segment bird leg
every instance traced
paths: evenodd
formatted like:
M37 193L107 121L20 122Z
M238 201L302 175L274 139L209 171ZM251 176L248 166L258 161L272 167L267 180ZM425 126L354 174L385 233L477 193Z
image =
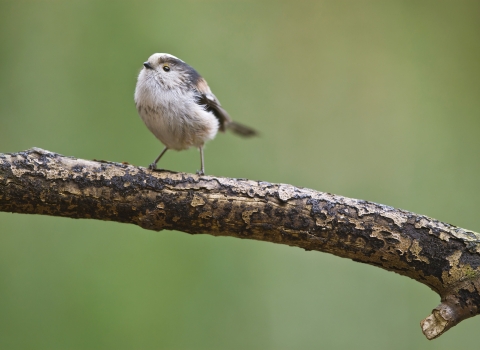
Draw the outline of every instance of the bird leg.
M205 175L204 162L203 146L202 146L199 147L201 162L201 170L197 170L196 174L197 173L199 175Z
M168 147L165 147L158 157L156 158L154 162L150 164L148 168L151 170L157 170L157 166L156 165L160 159L165 153L168 149Z

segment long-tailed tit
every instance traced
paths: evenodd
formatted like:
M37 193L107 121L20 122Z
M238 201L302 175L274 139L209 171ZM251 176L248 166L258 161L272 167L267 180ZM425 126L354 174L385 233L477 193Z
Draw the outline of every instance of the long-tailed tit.
M144 63L138 77L134 98L138 113L148 128L166 147L149 167L151 169L156 169L156 164L168 149L180 151L196 146L200 151L201 163L201 170L196 173L204 175L204 166L203 147L206 141L213 139L219 130L223 132L228 129L239 135L248 137L258 134L255 130L232 121L229 115L221 106L218 100L211 91L207 83L196 70L177 57L164 53L155 53Z

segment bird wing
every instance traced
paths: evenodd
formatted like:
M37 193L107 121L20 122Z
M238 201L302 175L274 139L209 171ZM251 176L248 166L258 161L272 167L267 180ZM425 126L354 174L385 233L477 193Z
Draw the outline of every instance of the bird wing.
M243 125L239 123L233 122L226 110L221 107L220 103L216 97L211 91L208 85L204 79L199 76L195 84L198 93L197 96L197 103L200 105L205 107L206 111L210 112L218 119L219 123L219 130L223 132L228 128L233 132L238 135L245 137L249 137L253 136L258 135L257 131L247 126Z
M233 121L226 110L221 107L220 103L216 97L211 91L208 85L204 79L200 77L197 81L195 85L198 92L197 103L200 105L205 106L205 109L213 114L219 121L219 128L223 133L226 129L227 125Z

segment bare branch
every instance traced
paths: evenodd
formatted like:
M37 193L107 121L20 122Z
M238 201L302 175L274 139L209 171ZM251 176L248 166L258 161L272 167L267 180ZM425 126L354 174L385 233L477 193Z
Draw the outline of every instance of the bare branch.
M191 234L206 233L217 236L228 236L266 241L325 252L369 264L410 277L428 286L441 296L441 304L420 324L427 339L436 338L461 321L480 312L480 235L424 216L378 204L281 184L150 170L125 164L77 159L34 148L30 150L13 154L0 154L0 211L105 220L136 224L146 229L158 231L164 229L184 231Z

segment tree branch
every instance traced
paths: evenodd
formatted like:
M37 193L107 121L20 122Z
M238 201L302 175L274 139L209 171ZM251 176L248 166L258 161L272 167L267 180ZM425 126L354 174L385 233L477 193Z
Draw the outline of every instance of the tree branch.
M191 234L206 233L217 236L228 236L266 241L325 252L369 264L410 277L428 286L440 295L441 302L421 324L422 330L428 339L436 338L461 321L480 313L480 235L424 216L378 204L281 184L151 170L126 164L76 159L36 148L12 154L0 154L0 211L104 220L135 224L146 229L158 231L164 229L183 231Z

